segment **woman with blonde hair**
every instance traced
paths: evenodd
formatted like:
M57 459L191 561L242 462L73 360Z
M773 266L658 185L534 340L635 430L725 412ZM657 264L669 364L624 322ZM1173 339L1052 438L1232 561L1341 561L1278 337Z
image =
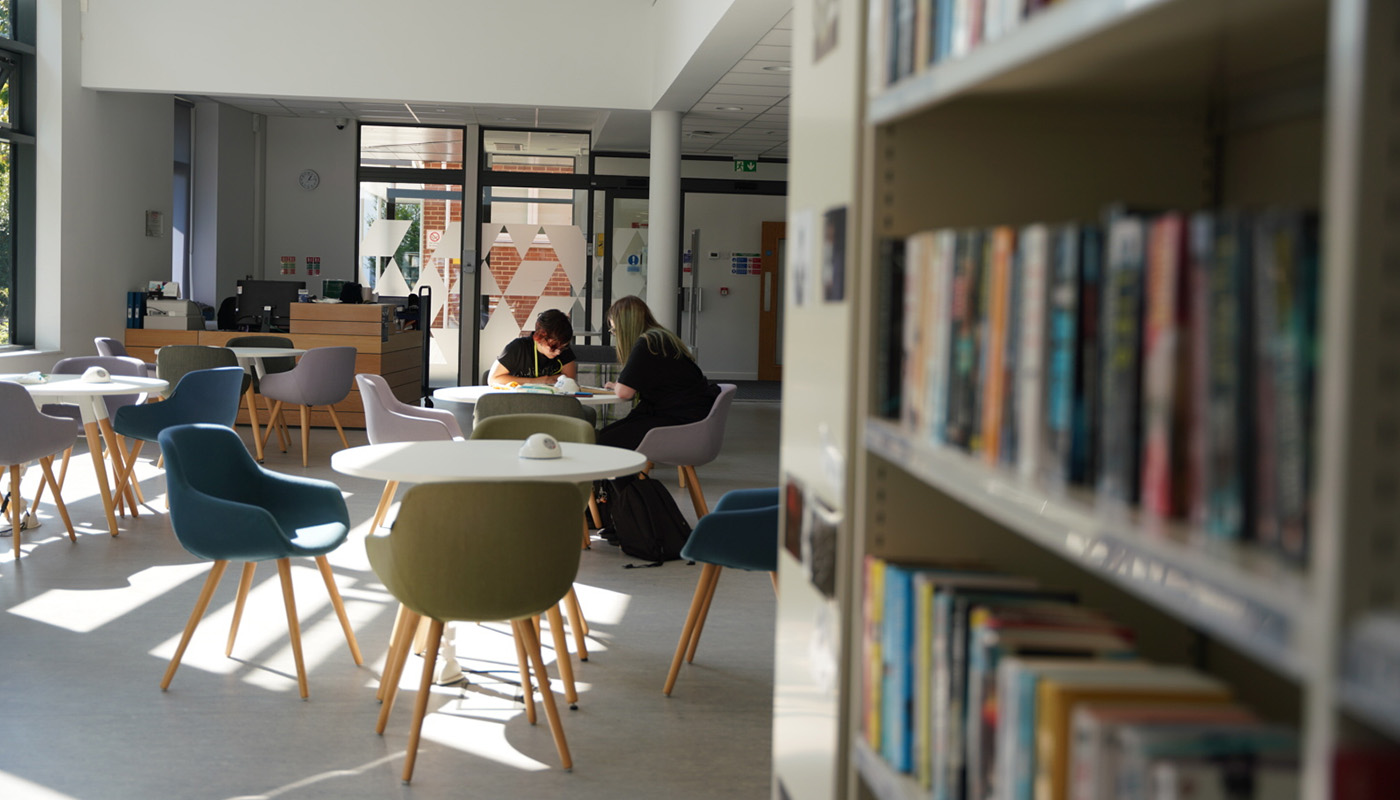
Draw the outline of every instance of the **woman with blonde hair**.
M607 322L614 336L621 370L616 381L606 383L604 387L615 391L620 399L639 399L627 416L603 428L596 437L599 444L635 449L651 428L696 422L707 416L719 392L718 387L708 381L696 363L691 352L677 335L659 324L642 298L630 295L616 300L607 311Z

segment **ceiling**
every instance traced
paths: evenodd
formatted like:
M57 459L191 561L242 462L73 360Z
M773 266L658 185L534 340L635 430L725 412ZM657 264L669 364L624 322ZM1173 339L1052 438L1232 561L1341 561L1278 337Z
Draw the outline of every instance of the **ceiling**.
M681 116L682 154L756 159L760 158L787 159L788 149L792 15L790 11ZM490 127L593 131L593 151L644 152L650 150L650 112L570 108L485 105L365 102L344 102L314 98L263 98L205 94L204 98L266 116L309 118L345 118L367 123L438 125L478 125Z

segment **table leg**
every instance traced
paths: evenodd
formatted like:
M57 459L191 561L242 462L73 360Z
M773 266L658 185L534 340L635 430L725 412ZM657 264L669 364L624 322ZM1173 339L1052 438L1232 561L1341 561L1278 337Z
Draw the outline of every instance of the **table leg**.
M257 462L262 462L264 458L263 445L259 430L259 425L256 400L253 388L251 383L245 395L255 446L255 453Z
M131 489L131 481L130 477L135 472L126 470L124 455L124 450L119 441L119 437L111 426L109 419L104 416L99 419L98 423L108 452L112 461L114 480L117 481L114 494L118 497L124 497L130 507L133 518L139 517L138 505ZM128 475L128 480L121 480L122 475Z
M113 495L106 476L105 464L103 463L100 433L98 424L94 421L84 423L84 428L91 453L102 500L111 535L115 537L119 532L115 514Z

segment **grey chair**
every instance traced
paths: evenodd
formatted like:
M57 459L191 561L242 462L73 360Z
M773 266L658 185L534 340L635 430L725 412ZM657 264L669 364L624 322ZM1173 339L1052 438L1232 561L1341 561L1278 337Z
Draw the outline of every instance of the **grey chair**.
M52 470L53 456L73 446L80 426L71 418L47 415L37 409L28 391L22 385L0 380L0 418L6 421L0 428L0 465L8 466L10 477L10 497L9 511L11 519L14 557L21 557L22 499L20 488L20 471L23 464L38 459L46 484L52 488L56 505L68 531L71 541L76 542L75 532ZM35 507L40 496L36 492Z
M568 395L556 395L527 392L490 392L475 401L473 415L473 428L485 418L505 414L553 414L585 420L589 425L596 425L596 414L593 409L585 406L576 398Z
M277 420L285 403L301 407L301 439L303 466L309 466L309 412L313 406L326 406L344 447L350 447L333 405L346 399L354 384L356 348L351 346L310 348L293 369L285 372L264 375L261 381L262 395L275 401L272 417ZM262 442L265 446L272 422L264 433Z
M364 407L366 430L370 444L416 441L450 440L463 438L458 421L450 411L409 405L399 400L383 377L375 374L362 373L355 376ZM399 485L399 481L391 480L386 482L371 528L376 530L382 523Z
M294 347L293 341L287 337L271 335L248 335L229 338L225 343L225 347L267 347L290 348ZM260 376L255 371L250 373L251 386L244 391L255 437L261 442L257 423L256 398L261 392ZM286 372L295 367L298 359L294 356L265 358L261 360L263 374ZM278 424L277 429L280 443L285 452L286 446L286 432L285 425ZM264 399L264 404L271 420L271 404ZM260 446L255 454L260 462L263 458Z
M108 337L95 337L94 341L98 354L105 357L131 357L122 342L116 339ZM145 377L157 377L155 363L141 362L146 370Z
M239 362L232 352L225 348L202 345L163 345L157 353L157 377L167 381L169 385L162 393L167 398L171 395L182 377L189 372L200 370L227 367L239 367ZM239 394L245 393L251 385L251 378L245 374Z
M710 463L718 456L723 440L727 417L737 388L735 384L720 383L720 391L708 415L702 420L688 424L658 427L648 431L635 449L654 464L677 465L681 484L688 490L698 519L709 512L695 467Z
M148 364L133 357L113 356L79 356L59 360L51 370L52 374L82 374L91 367L103 367L110 375L136 377L148 377ZM146 393L123 395L108 395L103 397L108 419L114 418L119 408L129 405L145 403ZM77 406L69 404L43 404L41 411L52 416L68 417L81 425L82 420L81 411ZM121 438L117 436L114 450L105 454L112 461L114 477L122 473L126 450ZM138 484L135 496L125 492L116 499L121 507L129 505L132 509L133 515L137 515L137 500L144 501ZM56 483L61 488L64 483L72 451L70 446L64 452ZM90 447L100 447L100 443L89 443Z

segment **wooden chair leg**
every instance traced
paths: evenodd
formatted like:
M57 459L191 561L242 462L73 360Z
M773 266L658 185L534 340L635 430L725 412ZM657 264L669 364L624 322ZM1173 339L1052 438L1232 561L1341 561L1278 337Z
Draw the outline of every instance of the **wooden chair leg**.
M391 480L386 482L378 505L373 520L371 528L371 534L381 526L388 511L392 504L393 498L399 484L398 481Z
M376 700L382 702L386 691L386 677L393 659L393 655L398 647L401 628L404 624L404 620L408 612L405 606L399 604L394 623L392 629L384 667L381 672L380 685L376 692Z
M127 484L127 482L136 483L136 479L134 473L134 468L140 453L146 441L140 439L136 439L130 452L121 468L121 476L117 482L117 489Z
M564 599L569 625L572 630L578 655L580 661L588 661L588 655L586 644L586 638L589 633L588 625L584 616L575 589L571 587Z
M268 414L268 420L267 428L276 427L280 446L282 451L286 451L288 444L285 422L279 413L275 415L273 414L274 403L264 396L259 395L263 400L263 404ZM267 437L263 437L265 442Z
M539 640L532 626L520 624L519 629L525 636L525 648L534 666L536 678L540 687L546 714L562 766L567 772L572 770L572 762L564 732L552 691L549 687L548 677L545 669Z
M300 410L301 434L301 446L303 457L303 467L309 467L309 418L310 406L301 405Z
M255 457L258 462L264 461L263 440L260 430L256 397L251 383L245 394L246 402L255 449Z
M385 729L397 695L398 687L411 647L414 635L422 620L421 615L404 608L403 624L397 635L397 644L391 644L391 650L386 662L385 674L381 680L381 686L384 690L383 702L377 723L376 732L382 735Z
M53 488L54 500L72 542L76 542L76 536L75 531L58 487L58 483L55 478L52 469L53 456L48 456L38 459L46 481ZM38 504L37 493L33 508L37 509ZM45 483L41 482L40 490Z
M342 426L339 420L338 415L333 405L329 405L327 409L341 441L343 448L349 448L348 440L345 434Z
M593 522L595 528L602 528L602 523L600 511L595 493L590 492L588 501L589 509Z
M160 683L160 688L164 691L168 689L189 642L196 628L207 608L217 585L228 565L227 561L214 561L204 586L186 625L183 635Z
M143 505L146 501L144 494L139 483L134 474L134 464L132 464L131 473L131 478L129 482L130 488L134 491L137 501ZM134 458L131 448L126 443L126 438L119 435L117 437L118 446L122 448L123 457L126 463L131 463Z
M236 595L234 610L227 641L225 655L230 658L235 642L237 632L239 628L246 601L253 579L256 567L256 562L244 562Z
M334 609L344 632L354 661L357 666L362 666L363 662L361 653L340 594L334 580L333 572L325 555L313 558L324 580Z
M421 737L421 729L427 706L432 685L436 658L444 625L441 620L432 619L418 695L415 699L415 708L406 755L402 780L404 784L410 784Z
M305 700L309 694L301 642L299 622L296 612L290 568L290 561L287 557L276 561L282 586L288 626L296 669L300 696Z
M537 719L534 702L529 660L525 650L525 639L521 627L534 625L531 620L516 620L511 622L513 640L515 644L522 692L521 700L526 709L527 721L532 725L536 725Z
M63 456L58 477L58 486L60 490L66 479L66 475L74 448L70 447L64 450Z
M717 567L710 579L704 603L692 635L686 658L687 663L692 663L708 614L722 569L721 567Z
M703 565L692 600L663 690L664 695L670 696L678 675L684 655L688 647L706 597L713 572L720 568L716 565L707 563Z
M21 556L22 515L20 509L22 502L22 496L20 492L20 464L9 465L11 489L10 493L11 501L9 505L9 510L11 518L11 534L13 541L13 552L17 561Z
M578 697L574 677L571 655L567 648L566 636L564 630L563 616L560 611L561 601L546 612L556 653L556 661L564 687L566 700L570 705L571 710L577 710Z
M688 465L681 468L687 474L686 487L690 495L697 519L704 516L709 512L698 477L693 466Z
M279 424L282 422L281 415L283 407L283 402L277 399L274 404L271 413L271 418L277 420ZM264 428L263 437L263 446L265 448L273 426L270 424ZM281 452L287 452L287 443L285 439L281 439Z

